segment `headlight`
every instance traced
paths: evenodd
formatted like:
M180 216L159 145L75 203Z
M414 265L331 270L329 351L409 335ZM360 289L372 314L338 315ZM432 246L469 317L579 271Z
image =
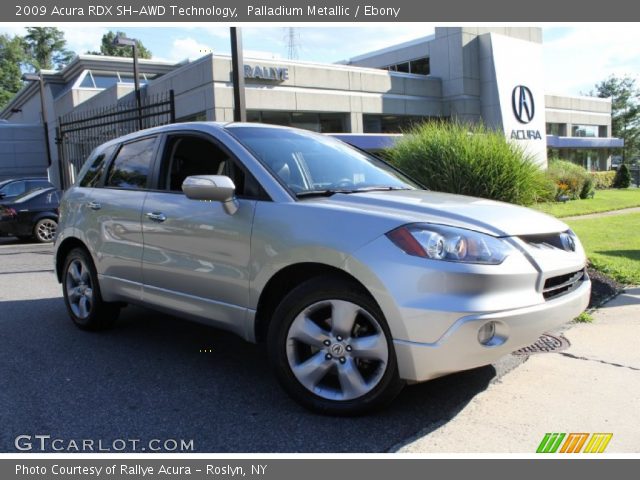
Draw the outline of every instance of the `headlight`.
M438 225L424 224L414 224L401 227L387 233L387 237L397 246L407 254L431 259L465 263L488 264L496 265L502 263L509 253L513 252L513 247L503 240L484 234L459 228Z

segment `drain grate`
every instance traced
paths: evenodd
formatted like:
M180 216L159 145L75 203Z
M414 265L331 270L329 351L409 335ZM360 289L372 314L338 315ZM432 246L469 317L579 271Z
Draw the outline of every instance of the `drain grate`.
M550 353L564 350L570 346L570 343L568 339L562 335L556 336L545 333L533 344L513 352L514 355L529 355L543 353Z

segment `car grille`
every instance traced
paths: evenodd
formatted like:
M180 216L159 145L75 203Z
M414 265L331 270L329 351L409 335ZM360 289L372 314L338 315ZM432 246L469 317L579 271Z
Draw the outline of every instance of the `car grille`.
M519 238L531 247L542 250L549 249L559 249L564 250L561 238L560 233L552 233L550 234L528 235L520 236Z
M543 290L543 295L546 301L568 293L576 289L579 285L581 281L585 280L587 276L586 269L582 269L582 270L546 279Z

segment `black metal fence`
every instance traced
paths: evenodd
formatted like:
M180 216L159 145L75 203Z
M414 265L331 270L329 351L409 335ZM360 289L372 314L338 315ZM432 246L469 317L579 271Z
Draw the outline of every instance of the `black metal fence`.
M60 169L61 182L64 188L68 187L72 180L72 172L78 172L92 150L101 144L112 139L140 130L140 127L149 128L175 122L175 106L174 93L172 89L168 92L144 97L139 108L135 101L122 103L104 108L69 114L59 118L58 126L56 130L56 139Z
M640 187L640 166L634 166L629 168L632 186L633 185L637 186L635 187Z

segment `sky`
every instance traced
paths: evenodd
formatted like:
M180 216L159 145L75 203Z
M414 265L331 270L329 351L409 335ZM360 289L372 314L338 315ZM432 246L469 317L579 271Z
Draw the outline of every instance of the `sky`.
M543 26L545 92L569 95L587 94L595 84L611 75L631 75L640 82L640 24L575 24L571 26ZM78 53L85 53L90 50L98 50L102 35L109 30L125 31L127 36L139 39L153 54L154 58L177 62L189 58L194 59L209 52L227 54L230 50L228 27L191 25L149 27L115 26L102 26L90 24L83 26L61 26L70 49ZM353 27L296 27L297 60L328 63L344 60L371 51L432 34L435 25L426 23L403 23L399 24L381 24ZM288 28L266 26L242 28L244 57L278 59L287 59ZM13 24L0 26L0 33L24 35L24 27Z

